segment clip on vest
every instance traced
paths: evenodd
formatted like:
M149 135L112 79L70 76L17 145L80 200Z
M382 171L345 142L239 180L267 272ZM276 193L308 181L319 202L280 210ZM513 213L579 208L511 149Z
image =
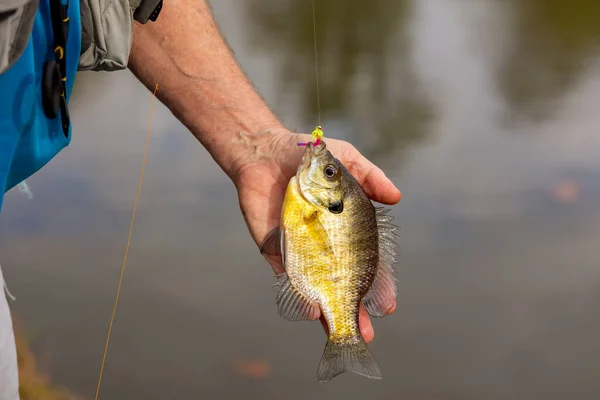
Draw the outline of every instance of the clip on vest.
M55 58L54 60L48 60L44 65L42 81L42 92L43 106L46 117L53 120L57 117L60 109L62 127L65 137L68 137L70 124L70 117L66 99L66 46L68 35L69 22L68 11L68 0L66 4L62 4L61 0L51 0L50 2L52 25L54 36L53 51Z
M157 19L162 9L163 4L163 0L142 0L141 4L139 5L134 13L134 19L138 22L142 24L146 24L149 20L155 22Z

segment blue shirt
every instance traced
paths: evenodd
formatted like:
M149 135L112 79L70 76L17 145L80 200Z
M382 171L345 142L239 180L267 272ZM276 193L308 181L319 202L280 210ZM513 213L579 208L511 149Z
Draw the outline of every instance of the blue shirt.
M27 45L22 54L12 67L0 75L0 212L4 193L37 171L50 161L55 155L71 142L71 126L66 137L63 131L60 112L55 119L48 119L43 109L42 96L42 81L44 65L46 61L55 59L54 50L54 41L49 0L40 0L31 36ZM65 96L68 102L71 94L79 62L81 43L80 0L70 0L68 9L69 29L66 47L66 85Z

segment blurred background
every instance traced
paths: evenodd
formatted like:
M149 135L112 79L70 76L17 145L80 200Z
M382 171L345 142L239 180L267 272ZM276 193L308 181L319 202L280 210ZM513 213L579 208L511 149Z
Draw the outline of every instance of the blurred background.
M239 211L235 189L206 152L164 106L156 104L149 157L122 292L107 360L101 397L107 399L243 398L254 399L483 399L597 399L600 395L600 316L600 109L600 2L593 0L507 0L503 2L478 0L316 0L322 123L326 137L345 138L384 170L404 194L403 200L392 211L401 227L398 308L391 317L374 321L376 337L371 346L385 377L380 383L346 373L325 386L316 382L316 370L326 339L318 323L285 323L276 313L272 272L252 242ZM41 369L51 374L54 382L88 398L93 398L128 231L142 161L151 96L127 70L119 73L83 73L78 76L71 108L75 129L72 145L29 181L31 200L15 189L7 195L0 224L0 261L12 293L18 298L13 309L24 325ZM212 0L215 17L241 65L278 116L292 130L309 132L317 122L311 1L304 0Z

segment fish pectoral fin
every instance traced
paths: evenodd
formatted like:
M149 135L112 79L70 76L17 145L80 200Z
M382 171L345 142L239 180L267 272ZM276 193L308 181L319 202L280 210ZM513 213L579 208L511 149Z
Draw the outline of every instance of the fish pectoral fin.
M399 237L393 232L398 228L390 222L394 217L386 214L391 210L382 208L376 208L376 212L379 235L379 261L376 276L370 289L363 299L363 303L370 316L375 317L384 317L394 305L397 293L396 280L394 276L394 270L392 266L395 262L397 244L393 240Z
M395 303L397 293L396 280L392 273L392 270L389 266L380 264L376 276L370 289L362 300L366 310L370 316L378 318L386 316Z
M309 299L293 287L286 273L282 273L278 278L280 286L276 301L278 308L278 312L284 320L292 321L309 320L315 320L320 318L320 309L318 304Z
M312 208L307 208L309 209L304 210L303 214L303 218L305 223L312 223L318 216L318 212L317 210Z
M281 243L281 231L279 226L269 232L266 236L260 248L261 254L264 254L277 256L282 254Z
M327 257L331 257L335 258L330 238L326 230L322 224L318 217L319 216L317 211L312 213L310 218L305 218L305 229L310 233L311 237L315 239L313 243L313 251L317 252L321 254L323 258ZM318 238L319 240L315 240Z

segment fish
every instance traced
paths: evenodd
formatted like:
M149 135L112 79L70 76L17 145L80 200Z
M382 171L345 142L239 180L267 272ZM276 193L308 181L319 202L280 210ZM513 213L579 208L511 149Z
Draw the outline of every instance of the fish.
M286 321L316 320L323 316L328 327L328 338L317 371L318 382L326 382L347 371L373 379L382 379L381 370L359 330L359 309L361 301L370 316L379 318L384 317L394 304L397 292L395 272L397 237L390 209L375 206L352 174L327 148L325 140L307 143L295 175L289 180L282 206L280 223L266 235L260 249L263 255L281 255L285 271L277 276L279 290L276 297L277 313Z

